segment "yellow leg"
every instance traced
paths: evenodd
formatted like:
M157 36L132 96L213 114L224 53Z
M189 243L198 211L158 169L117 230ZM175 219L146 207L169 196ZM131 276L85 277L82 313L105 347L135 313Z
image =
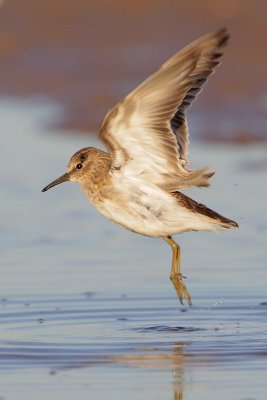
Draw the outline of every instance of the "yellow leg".
M173 240L171 236L167 236L162 238L171 246L173 252L172 263L170 278L173 284L181 304L183 304L183 296L185 297L190 307L192 304L191 299L188 291L183 281L183 276L180 271L180 246Z

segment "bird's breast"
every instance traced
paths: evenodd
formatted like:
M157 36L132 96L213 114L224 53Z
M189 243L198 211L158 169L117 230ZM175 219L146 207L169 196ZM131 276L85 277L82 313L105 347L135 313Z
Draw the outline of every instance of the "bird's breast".
M108 219L126 228L131 231L144 235L158 237L166 234L166 217L169 218L169 203L174 201L169 196L160 190L149 188L149 185L137 185L126 182L120 182L119 187L115 184L111 185L105 185L99 190L89 196L90 200L98 211Z

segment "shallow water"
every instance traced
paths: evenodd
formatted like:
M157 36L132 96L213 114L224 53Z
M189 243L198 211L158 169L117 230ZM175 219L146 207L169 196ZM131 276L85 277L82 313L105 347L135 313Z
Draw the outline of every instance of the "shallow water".
M264 399L266 391L266 306L260 305L250 306L239 300L229 298L225 305L220 302L209 307L195 307L191 310L179 307L172 297L111 297L72 295L68 296L11 298L4 302L1 314L0 359L2 393L9 398L45 398L49 396L63 398L105 398L139 398L150 399L173 398L175 391L184 391L184 399L213 398L215 391L223 391L215 396L219 399L230 398L246 399L251 398ZM259 304L260 298L251 298L250 303ZM17 384L9 386L12 379Z
M187 277L187 285L195 305L190 309L179 305L169 279L171 252L163 241L141 237L126 231L104 219L90 206L75 184L66 184L42 194L40 189L63 172L69 156L78 149L89 144L98 145L95 138L48 131L45 124L55 122L62 110L55 104L37 98L26 102L4 99L0 100L0 113L2 142L0 179L1 187L1 236L0 369L0 398L9 399L85 399L215 399L266 399L267 340L266 245L267 227L266 204L266 146L237 147L192 143L189 153L195 167L209 163L217 172L211 189L187 191L193 197L240 223L240 229L218 233L192 233L176 237L182 248L182 271Z

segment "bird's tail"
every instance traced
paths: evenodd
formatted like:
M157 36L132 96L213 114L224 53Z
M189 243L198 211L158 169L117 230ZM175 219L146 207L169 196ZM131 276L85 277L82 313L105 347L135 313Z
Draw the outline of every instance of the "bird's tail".
M184 188L189 188L193 186L200 187L210 187L209 179L216 173L208 171L207 167L199 169L193 170L188 169L184 166L179 166L177 173L171 175L171 174L165 176L164 183L161 183L160 186L163 190L170 192L174 192L180 190Z
M187 170L187 174L185 175L183 179L184 187L190 187L194 186L199 187L209 187L210 185L209 180L213 175L214 177L215 172L209 172L206 166L204 168L193 170Z

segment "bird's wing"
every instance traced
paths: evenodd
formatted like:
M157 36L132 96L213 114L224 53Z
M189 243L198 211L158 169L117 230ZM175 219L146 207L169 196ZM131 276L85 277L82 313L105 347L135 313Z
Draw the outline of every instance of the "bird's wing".
M141 174L160 186L170 189L193 185L206 186L204 176L208 179L211 174L204 174L203 170L198 170L194 173L183 168L188 140L188 134L185 111L200 91L202 86L219 62L218 58L222 55L217 50L226 43L228 36L226 30L222 30L208 34L193 42L164 63L159 69L115 106L105 117L100 129L100 137L109 150L113 158L115 169L127 168L127 172L131 174Z

